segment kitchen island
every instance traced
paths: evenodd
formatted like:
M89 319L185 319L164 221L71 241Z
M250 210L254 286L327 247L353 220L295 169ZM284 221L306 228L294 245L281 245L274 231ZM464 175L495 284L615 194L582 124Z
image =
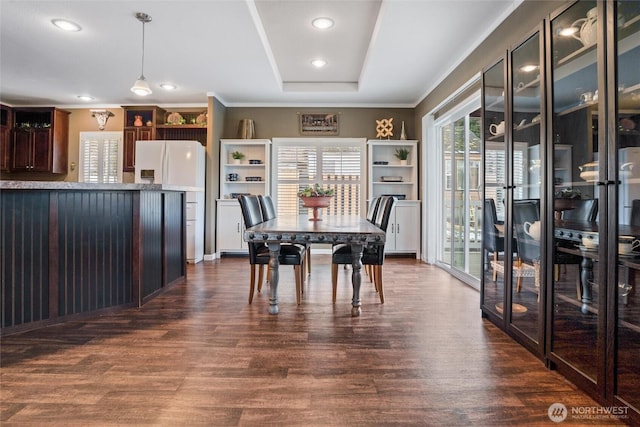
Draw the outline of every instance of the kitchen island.
M0 181L0 274L1 282L0 318L3 335L119 308L139 306L171 286L186 280L186 191L193 191L190 187L171 187L154 184L93 184L68 182Z

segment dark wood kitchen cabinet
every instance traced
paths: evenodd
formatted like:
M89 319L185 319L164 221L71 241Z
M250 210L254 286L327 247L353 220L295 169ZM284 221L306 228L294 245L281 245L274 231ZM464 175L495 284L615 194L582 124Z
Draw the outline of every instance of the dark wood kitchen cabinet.
M139 140L151 140L156 139L156 128L158 124L163 123L165 112L161 108L154 106L123 106L124 113L123 140L124 144L123 151L123 172L135 172L135 142Z
M69 118L69 112L62 110L46 107L48 108L14 108L13 113L13 129L11 133L10 162L9 169L13 172L39 172L60 174L67 173Z
M0 172L8 172L10 165L10 154L12 113L11 108L4 105L0 105Z

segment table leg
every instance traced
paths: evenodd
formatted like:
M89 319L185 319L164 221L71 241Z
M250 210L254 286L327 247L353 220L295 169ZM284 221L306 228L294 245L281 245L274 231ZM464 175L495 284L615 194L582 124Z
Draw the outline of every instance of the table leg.
M583 257L580 267L580 279L581 285L582 303L581 312L585 314L589 313L588 307L592 302L592 287L591 282L593 279L593 261L589 258Z
M269 267L270 271L269 286L270 284L269 313L272 314L278 314L279 311L277 291L279 280L279 261L280 243L268 243L268 246L270 253Z
M361 314L361 305L359 293L360 293L361 281L361 272L362 264L361 260L363 251L363 245L359 243L351 243L352 263L352 279L353 293L351 314L354 318Z

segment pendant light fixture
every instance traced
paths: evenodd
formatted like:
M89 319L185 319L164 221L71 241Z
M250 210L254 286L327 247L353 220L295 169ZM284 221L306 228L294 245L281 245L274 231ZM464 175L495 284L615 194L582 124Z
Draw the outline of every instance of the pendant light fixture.
M144 75L144 67L145 35L145 24L152 21L151 16L145 13L139 12L135 16L142 24L142 62L141 73L140 77L136 80L134 84L131 88L131 91L140 96L146 96L152 93L148 83L146 81Z

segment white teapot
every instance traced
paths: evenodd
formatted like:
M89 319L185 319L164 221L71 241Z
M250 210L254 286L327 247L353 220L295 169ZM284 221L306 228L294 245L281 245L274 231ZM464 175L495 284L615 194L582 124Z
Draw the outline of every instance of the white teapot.
M533 223L529 222L524 222L523 226L524 230L525 233L533 239L536 240L540 240L540 221L534 221Z
M579 36L571 35L576 39L580 41L584 46L588 46L596 42L597 34L597 8L594 7L587 12L587 17L576 20L572 25L572 27L576 27L580 26Z

